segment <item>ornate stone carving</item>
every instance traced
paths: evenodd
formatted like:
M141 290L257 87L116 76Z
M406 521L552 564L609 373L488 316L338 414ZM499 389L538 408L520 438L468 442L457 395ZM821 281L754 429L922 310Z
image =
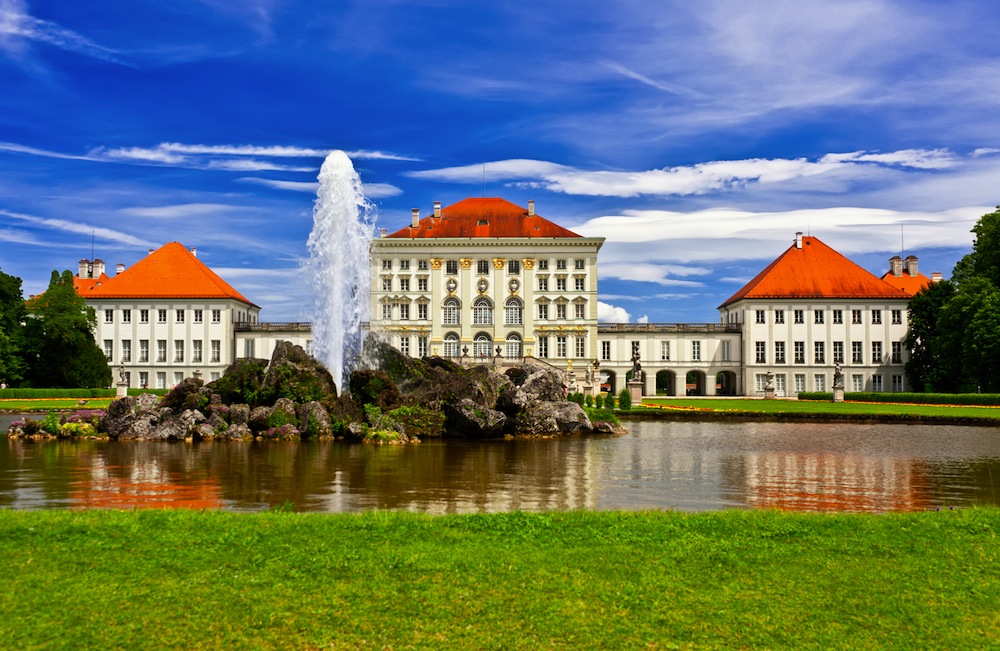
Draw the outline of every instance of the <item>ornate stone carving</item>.
M436 270L440 270L442 266L443 260L444 259L431 259L430 261L432 269Z
M473 260L468 258L464 258L460 259L461 268L464 269L470 269L472 266Z
M507 260L504 258L493 258L492 261L496 270L502 270L506 266Z
M535 258L523 258L522 262L524 269L529 270L534 269L535 265Z

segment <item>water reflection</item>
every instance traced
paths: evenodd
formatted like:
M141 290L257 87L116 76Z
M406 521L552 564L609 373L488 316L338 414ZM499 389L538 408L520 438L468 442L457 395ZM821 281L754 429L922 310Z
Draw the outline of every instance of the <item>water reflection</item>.
M1000 503L1000 437L993 428L777 423L629 423L630 434L621 437L489 442L429 441L413 446L369 446L336 442L294 442L181 444L145 443L0 441L0 508L127 508L166 507L256 510L292 503L297 510L339 512L379 508L441 513L569 509L672 509L698 511L731 508L773 508L813 511L896 511Z

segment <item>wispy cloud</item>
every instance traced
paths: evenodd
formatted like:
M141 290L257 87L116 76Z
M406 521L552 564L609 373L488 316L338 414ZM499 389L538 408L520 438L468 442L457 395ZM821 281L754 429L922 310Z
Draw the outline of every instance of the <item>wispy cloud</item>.
M324 158L337 149L274 145L267 146L223 144L219 145L191 144L172 142L164 142L152 147L96 148L90 153L114 158L146 160L155 160L168 163L179 162L189 156L250 156L274 158ZM344 151L353 160L375 160L418 161L418 158L388 152L369 150Z
M238 181L254 184L276 189L315 194L318 188L318 182L292 181L254 177L240 177ZM393 197L402 194L403 190L389 183L363 183L362 190L365 196L370 199Z
M34 42L41 43L81 55L122 65L131 66L117 51L100 45L78 33L63 27L57 23L36 18L28 13L26 1L21 0L0 0L0 50L19 57L23 53L25 42Z
M68 154L26 146L7 142L0 142L0 151L5 151L36 156L69 160L78 160L100 162L100 159L89 156Z
M158 244L139 238L123 232L95 225L60 219L39 217L0 209L0 214L15 219L33 224L37 226L52 230L76 234L80 234L97 237L103 240L112 241L131 246L142 247L149 247L158 246Z
M656 89L687 98L705 98L704 94L685 87L653 79L628 68L618 63L612 62L606 62L605 64L609 69L626 77L640 82Z
M210 203L188 203L184 204L144 207L132 207L124 208L120 212L131 216L158 219L170 219L213 216L229 214L246 211L246 207L226 204Z

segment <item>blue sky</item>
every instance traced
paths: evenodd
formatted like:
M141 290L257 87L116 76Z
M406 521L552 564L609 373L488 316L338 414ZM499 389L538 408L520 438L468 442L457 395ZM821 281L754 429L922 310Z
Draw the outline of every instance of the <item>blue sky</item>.
M899 252L920 256L920 271L950 273L955 261L970 249L975 220L1000 202L1000 3L989 1L875 1L509 2L237 0L149 0L72 2L0 0L0 270L23 278L26 295L42 292L53 269L72 269L92 251L109 265L134 263L151 247L180 240L276 321L306 319L311 303L302 274L318 169L328 150L348 151L378 212L378 225L392 231L409 223L410 210L482 195L486 193L524 205L534 198L537 212L584 235L607 237L599 261L603 319L660 322L718 321L717 306L790 245L796 231L810 232L878 275Z

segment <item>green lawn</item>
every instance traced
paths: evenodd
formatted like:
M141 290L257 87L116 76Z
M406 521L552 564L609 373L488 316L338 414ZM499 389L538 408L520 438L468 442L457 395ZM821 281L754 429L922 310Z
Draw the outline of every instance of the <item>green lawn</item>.
M971 649L1000 647L1000 509L864 516L732 511L705 514L597 512L521 513L432 517L408 513L372 512L354 515L146 511L27 512L0 511L0 638L9 649L297 649L778 648L791 649L876 648Z
M816 401L747 399L743 398L704 398L694 399L643 397L642 405L654 408L725 413L770 414L798 414L814 416L828 415L836 417L858 416L862 417L883 416L896 416L942 418L1000 419L1000 407L990 406L958 406L919 404L874 403L845 401L840 403ZM637 414L646 410L634 409Z
M77 409L105 409L112 403L113 398L88 398L86 404L82 406L78 405L79 399L0 399L0 410L10 413L27 413L40 411L44 412L49 410L70 411Z

